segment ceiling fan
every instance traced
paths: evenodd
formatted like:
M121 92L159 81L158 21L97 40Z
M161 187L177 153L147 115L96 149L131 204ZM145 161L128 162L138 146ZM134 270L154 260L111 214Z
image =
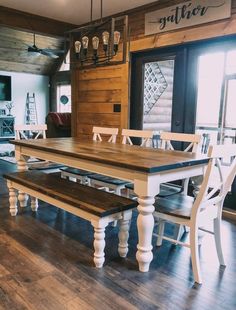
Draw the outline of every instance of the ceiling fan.
M33 45L29 46L28 45L27 51L32 55L42 55L53 58L57 58L60 56L57 54L61 54L65 52L63 50L51 49L46 48L42 49L37 47L35 43L35 32L33 35Z

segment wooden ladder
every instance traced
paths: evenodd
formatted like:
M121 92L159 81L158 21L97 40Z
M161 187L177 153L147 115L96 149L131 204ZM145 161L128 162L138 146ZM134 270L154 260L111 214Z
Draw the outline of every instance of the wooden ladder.
M38 123L37 111L36 107L35 92L31 97L28 91L26 101L25 118L25 124L28 125L37 125Z

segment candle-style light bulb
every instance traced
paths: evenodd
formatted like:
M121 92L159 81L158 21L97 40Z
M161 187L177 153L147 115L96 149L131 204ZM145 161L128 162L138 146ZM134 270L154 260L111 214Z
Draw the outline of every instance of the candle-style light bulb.
M103 49L105 52L106 53L108 49L108 47L110 35L108 31L104 31L102 34L103 45Z
M96 36L95 35L92 39L92 42L93 50L97 51L99 44L99 38Z
M87 53L89 40L90 39L86 36L85 35L82 39L82 42L83 52L86 57Z
M114 49L115 55L117 53L118 49L118 47L120 39L120 32L118 31L114 31Z
M99 44L99 38L96 36L95 35L92 39L93 53L94 54L93 58L94 64L96 64L98 60L98 56L97 52Z
M74 45L75 49L75 53L77 58L81 57L80 56L81 46L81 42L79 41L75 41Z

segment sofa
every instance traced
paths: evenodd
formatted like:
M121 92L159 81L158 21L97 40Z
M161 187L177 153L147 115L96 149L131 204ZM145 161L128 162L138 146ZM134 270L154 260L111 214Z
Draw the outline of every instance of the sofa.
M47 138L62 137L70 137L71 135L71 113L65 113L53 112L49 112L47 116L46 117L47 130L46 134Z

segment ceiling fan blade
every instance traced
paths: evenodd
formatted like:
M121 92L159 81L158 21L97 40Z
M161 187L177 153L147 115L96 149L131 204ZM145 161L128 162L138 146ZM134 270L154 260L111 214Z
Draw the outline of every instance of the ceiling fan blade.
M40 54L40 50L34 45L32 46L28 46L28 47L27 51L30 56L39 56Z
M47 48L43 49L44 51L49 52L56 54L63 54L66 52L64 50L60 49L54 49Z
M58 58L59 56L51 52L47 51L43 49L39 49L40 54L41 54L45 56L47 56L53 58Z

